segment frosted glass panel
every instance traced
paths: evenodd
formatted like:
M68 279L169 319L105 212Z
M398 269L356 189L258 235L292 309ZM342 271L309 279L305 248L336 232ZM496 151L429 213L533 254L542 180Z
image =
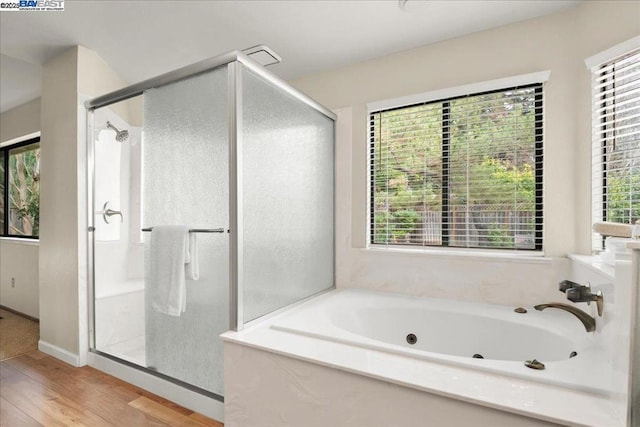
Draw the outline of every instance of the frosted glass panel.
M242 190L243 238L242 244L244 321L248 321L334 286L333 220L333 141L334 125L332 120L245 69L243 73L242 162L243 186Z
M152 227L160 225L185 225L191 228L228 228L228 136L226 103L227 99L227 70L225 66L204 74L144 92L143 174L143 227ZM218 336L229 328L228 300L228 234L196 233L200 275L199 280L186 280L186 309L178 318L155 311L149 301L150 288L158 285L150 280L149 259L150 233L143 233L145 249L146 325L146 365L151 369L221 395L223 391L222 344Z

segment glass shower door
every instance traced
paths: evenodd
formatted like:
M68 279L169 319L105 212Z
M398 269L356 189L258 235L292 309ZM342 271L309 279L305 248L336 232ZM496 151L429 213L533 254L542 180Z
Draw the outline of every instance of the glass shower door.
M131 139L112 143L120 146L120 173L114 173L108 156L99 155L99 125L108 120L102 116L108 107L97 109L94 114L95 188L117 176L121 182L119 204L111 202L105 208L103 198L95 195L94 205L97 213L110 209L121 212L120 234L113 232L112 240L103 242L98 239L113 225L104 223L100 214L95 217L94 248L94 327L95 349L219 396L223 393L223 352L219 335L228 329L229 245L227 229L229 224L228 163L227 70L224 66L199 75L145 91L138 109L128 108L129 115L141 121L138 145L131 145ZM175 247L166 243L167 231L176 227L188 230L188 247L179 249L187 256L181 291L175 295L173 284L158 276L156 267L175 262ZM136 335L128 347L123 344L122 335ZM106 218L120 222L120 214ZM164 305L180 307L177 311L167 309ZM116 254L123 259L116 263ZM110 275L118 278L106 280Z

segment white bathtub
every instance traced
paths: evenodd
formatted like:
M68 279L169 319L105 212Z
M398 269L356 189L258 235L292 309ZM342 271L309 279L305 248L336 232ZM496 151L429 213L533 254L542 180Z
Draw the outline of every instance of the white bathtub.
M580 321L570 313L552 308L541 311L526 306L527 314L515 313L513 307L431 298L421 298L366 290L349 289L335 291L297 307L271 322L273 329L374 350L384 351L409 357L481 370L603 394L608 393L608 372L603 369L593 369L594 366L602 367L607 358L597 332L588 333ZM524 361L535 359L545 364L545 370L536 370L526 367ZM416 337L414 345L408 342L409 333Z
M344 416L358 417L363 424L367 414L384 417L413 419L422 411L426 419L431 419L430 411L439 411L446 418L452 409L465 420L484 420L479 425L544 425L548 422L574 426L623 426L612 402L612 380L618 374L612 366L612 356L603 342L602 328L610 328L611 324L598 317L596 331L588 333L576 317L558 309L549 308L541 312L527 306L527 314L518 314L510 307L460 301L416 297L358 289L345 289L332 291L257 321L241 331L229 331L221 336L225 343L225 419L241 421L272 419L303 419L317 409L318 425L344 425ZM504 418L490 419L476 406L504 411ZM535 358L545 364L545 370L528 369L523 362ZM433 395L459 401L453 408ZM414 334L418 339L412 346L406 339L408 334ZM513 419L514 414L540 421L529 424L525 418ZM376 403L374 396L390 403ZM264 400L266 394L279 398ZM484 359L472 358L479 353Z

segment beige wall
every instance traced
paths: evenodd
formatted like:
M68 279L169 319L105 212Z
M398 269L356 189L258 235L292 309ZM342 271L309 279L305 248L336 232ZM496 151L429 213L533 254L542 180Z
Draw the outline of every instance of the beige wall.
M589 1L567 11L375 59L344 68L305 77L291 83L329 108L351 107L353 112L352 149L352 225L353 247L364 247L366 236L366 160L367 146L366 123L366 103L434 90L550 69L551 76L546 88L544 166L545 192L545 255L561 256L571 253L589 253L590 130L589 74L583 62L586 57L640 34L640 2Z
M38 269L38 256L39 246L37 241L20 241L13 239L0 239L0 305L13 309L39 319L39 292ZM15 280L12 286L12 279Z
M77 131L78 127L77 108L77 63L78 49L73 47L43 65L42 104L41 167L40 230L40 340L73 353L78 353L78 265L77 200L78 196L77 179Z
M5 306L37 318L39 317L38 242L30 240L24 241L0 238L0 305ZM0 114L0 143L23 137L40 131L40 98L38 98ZM13 277L15 283L13 287L11 283Z
M18 138L40 131L41 102L38 98L0 114L0 143Z
M81 46L76 46L47 62L43 68L42 102L41 191L40 260L39 264L40 290L41 348L72 363L81 364L88 345L88 334L86 260L87 255L86 234L86 171L85 167L86 127L84 99L102 94L125 86L122 82L95 53Z

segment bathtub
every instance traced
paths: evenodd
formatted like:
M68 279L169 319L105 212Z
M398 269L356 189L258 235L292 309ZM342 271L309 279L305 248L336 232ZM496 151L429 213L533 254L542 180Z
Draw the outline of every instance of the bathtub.
M532 307L525 307L526 313L515 313L514 307L432 298L421 298L366 290L349 289L335 291L294 309L273 321L271 328L278 330L369 349L393 353L407 357L454 365L603 394L609 393L607 371L590 369L608 359L600 342L598 332L587 333L581 322L569 313L551 308L538 312ZM537 370L525 366L525 362L535 360L544 363L545 370Z
M221 336L225 344L225 417L231 420L268 419L295 419L296 414L312 414L318 409L318 425L330 425L332 413L364 417L371 412L383 417L394 405L431 414L451 399L457 403L453 410L470 420L487 415L474 408L483 407L503 411L505 418L485 418L486 425L550 425L547 422L579 426L622 426L611 403L613 371L601 329L606 323L599 318L597 331L588 333L580 321L569 313L551 307L541 312L528 306L522 315L510 307L470 302L418 297L356 289L342 289L332 291L254 322L242 331L230 331ZM535 370L525 366L525 361L533 359L543 362L545 369ZM370 404L373 395L386 398L391 403ZM392 420L403 418L408 410L393 413ZM279 396L280 403L264 399L264 395ZM444 397L446 401L433 401L433 396ZM451 408L442 410L444 417L451 413ZM527 417L539 420L530 424ZM358 400L364 389L370 390ZM405 389L419 395L407 395Z

